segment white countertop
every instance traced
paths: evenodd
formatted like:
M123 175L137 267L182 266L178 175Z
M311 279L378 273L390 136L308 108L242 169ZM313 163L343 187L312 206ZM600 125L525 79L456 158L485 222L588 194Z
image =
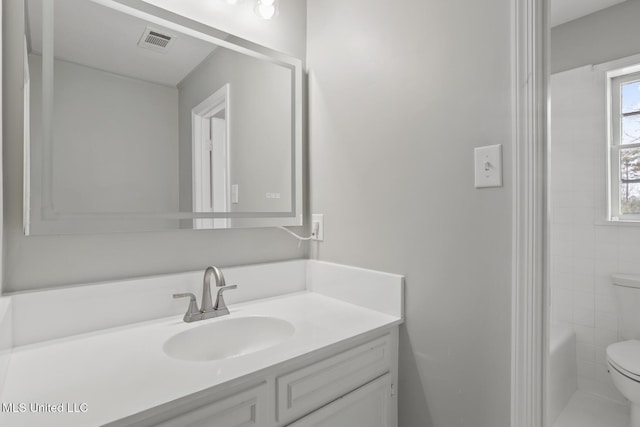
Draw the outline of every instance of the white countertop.
M188 324L183 322L182 315L13 348L3 396L2 403L27 404L25 413L0 413L0 425L11 427L75 427L100 426L202 390L210 388L375 330L388 328L402 323L402 318L358 306L312 292L303 292L245 303L230 305L231 315ZM176 333L208 323L242 316L271 316L290 321L296 328L292 337L273 347L254 353L226 360L198 362L176 360L167 356L162 349L164 342ZM31 413L27 406L32 403L64 405L64 410L86 404L86 413Z

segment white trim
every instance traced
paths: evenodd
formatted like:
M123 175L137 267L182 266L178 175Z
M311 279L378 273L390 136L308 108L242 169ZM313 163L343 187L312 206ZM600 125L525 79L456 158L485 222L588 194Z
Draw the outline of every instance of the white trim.
M3 85L0 83L0 298L4 292L5 281L4 278L4 262L5 256L4 233L4 193L3 188L4 184L3 175L4 173L3 168L4 136L3 118L4 112L3 108L4 94L2 89ZM3 19L3 2L0 2L0 46L3 46L4 42L3 37L3 27L2 23ZM0 55L0 82L3 81L3 69L4 65L3 60L4 55ZM0 324L2 323L2 319L0 319ZM0 388L0 394L2 391Z
M607 78L611 79L629 74L640 72L640 55L634 55L629 57L607 63L601 64L594 67L600 70L609 70L606 73ZM623 68L617 68L621 66Z
M53 2L44 1L42 5L42 109L42 171L41 180L43 200L43 207L45 212L54 210L53 193L53 158L52 154L53 138L54 90L54 78L55 68L54 63L55 59L54 52L54 34L55 36L54 23L55 15Z
M621 125L620 121L622 109L620 95L622 85L640 80L640 66L636 65L624 68L629 72L624 74L620 69L605 72L607 114L607 204L607 220L612 221L640 221L640 214L625 214L621 212L621 177L620 156L622 151L640 147L639 143L629 144L621 144Z
M212 186L211 166L204 160L203 153L210 151L203 146L208 138L203 136L210 125L208 121L221 111L225 111L225 137L224 148L225 166L223 184L225 191L223 212L229 212L231 204L230 193L231 178L230 174L231 164L230 142L231 134L230 84L227 83L192 109L192 202L193 212L199 213L206 212L214 212L214 208L203 205L207 199L213 205L213 200L209 200L213 194ZM210 218L208 219L193 219L193 229L222 228L229 228L229 218Z
M29 64L28 49L28 44L26 34L24 40L23 61L24 65L23 88L23 160L23 199L23 226L25 235L30 235L30 223L31 207L29 194L31 186L31 154L30 150L31 146L31 121L30 117L31 113L31 80Z
M514 175L513 214L512 346L511 377L511 427L542 427L544 419L543 390L544 383L545 319L544 261L545 227L545 146L547 100L546 96L548 37L547 1L527 0L513 0L513 76L514 130L513 170Z

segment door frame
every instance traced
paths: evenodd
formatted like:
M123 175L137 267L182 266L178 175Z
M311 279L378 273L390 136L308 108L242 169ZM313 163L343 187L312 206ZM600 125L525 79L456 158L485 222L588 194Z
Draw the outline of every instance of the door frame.
M547 278L546 197L546 142L548 138L548 57L549 53L548 0L512 0L512 70L513 116L512 120L514 145L512 161L514 174L513 205L512 308L511 372L511 427L543 427L545 420L546 406L544 400L548 326L547 318L548 306Z
M230 149L231 123L230 112L230 84L227 83L192 109L192 204L194 212L208 212L203 205L204 194L203 178L205 162L202 155L205 147L204 129L211 125L205 123L222 110L225 111L225 162L225 205L229 211L231 205L230 186L231 179L230 174L230 160L231 156ZM204 219L194 219L194 228L198 229L207 228L229 228L229 218L206 218ZM209 180L209 189L212 197L211 180Z

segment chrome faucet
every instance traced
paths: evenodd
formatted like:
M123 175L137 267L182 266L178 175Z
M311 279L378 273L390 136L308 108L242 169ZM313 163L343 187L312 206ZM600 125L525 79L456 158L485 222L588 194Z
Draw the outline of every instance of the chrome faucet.
M186 322L192 322L211 318L229 314L229 311L224 300L223 293L224 291L237 288L237 285L226 285L224 277L220 269L211 265L205 271L203 281L203 291L201 305L202 308L198 309L196 298L193 293L188 293L174 294L172 298L178 298L189 297L190 301L188 309L183 319ZM211 277L214 276L217 290L215 303L212 303L211 286Z

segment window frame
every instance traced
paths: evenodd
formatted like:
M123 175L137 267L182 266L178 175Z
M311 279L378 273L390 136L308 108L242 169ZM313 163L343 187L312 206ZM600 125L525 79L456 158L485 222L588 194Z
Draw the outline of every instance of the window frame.
M625 214L621 212L621 182L620 154L623 150L640 149L640 143L626 144L621 144L622 120L622 85L633 82L640 81L640 64L633 66L618 70L607 72L607 109L608 113L607 120L608 129L607 148L607 195L608 207L607 220L614 222L631 222L640 223L640 213L634 214Z

